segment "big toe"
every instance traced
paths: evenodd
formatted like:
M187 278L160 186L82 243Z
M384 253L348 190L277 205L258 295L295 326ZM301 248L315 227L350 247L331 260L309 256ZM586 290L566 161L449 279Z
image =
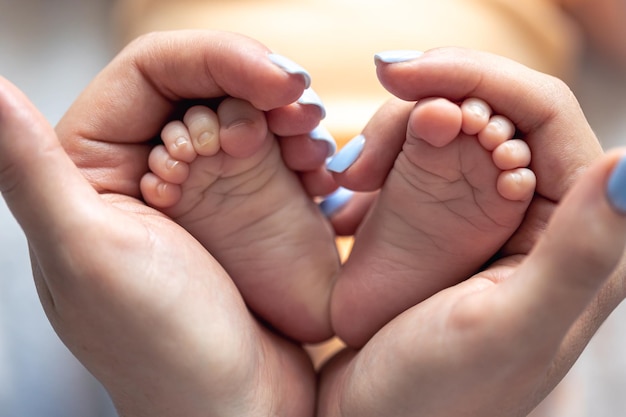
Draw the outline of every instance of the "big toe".
M424 141L436 147L442 147L447 145L457 137L461 129L463 120L461 108L457 105L444 98L432 98L422 100L417 103L409 120L408 131L408 135Z
M230 98L222 102L218 109L218 115L220 123L220 140L221 148L228 154L236 158L245 158L249 157L259 150L266 141L268 137L268 129L265 114L244 100Z

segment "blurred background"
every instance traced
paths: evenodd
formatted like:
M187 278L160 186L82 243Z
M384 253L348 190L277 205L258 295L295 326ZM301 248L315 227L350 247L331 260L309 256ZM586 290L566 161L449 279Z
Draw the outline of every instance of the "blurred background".
M0 417L111 417L116 415L105 393L94 378L83 369L59 340L46 319L37 297L30 271L27 245L20 229L2 200L0 204ZM84 87L114 55L109 42L109 0L0 0L0 74L10 80L25 92L50 122L54 125Z
M37 298L30 270L26 240L3 202L0 198L0 417L111 417L116 415L101 387L81 366L58 339L48 323ZM0 0L0 73L21 88L50 121L54 125L84 87L114 55L116 50L110 19L111 0ZM626 327L622 324L626 318L626 307L620 307L602 328L564 383L564 389L557 391L554 404L558 407L543 410L544 415L575 417L581 416L610 417L625 414L626 406ZM626 76L610 68L590 52L583 65L581 78L573 87L592 125L606 148L626 144Z

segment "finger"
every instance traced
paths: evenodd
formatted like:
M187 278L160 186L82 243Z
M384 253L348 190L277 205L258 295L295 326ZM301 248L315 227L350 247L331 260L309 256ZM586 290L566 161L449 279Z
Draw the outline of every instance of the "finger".
M361 134L342 147L339 151L330 161L327 166L334 174L336 181L341 185L349 189L357 191L374 191L381 187L393 165L406 139L408 119L414 104L395 99L389 101L376 112Z
M373 381L399 404L412 403L412 409L426 405L444 389L451 395L461 397L456 403L471 404L473 415L489 415L496 408L504 415L532 409L562 377L593 333L579 330L564 351L558 352L565 337L618 264L626 244L626 149L620 154L604 158L588 170L570 192L556 212L544 239L539 242L533 252L514 270L519 258L504 261L471 279L437 294L392 321L377 334L360 353L360 362L368 365L377 377L371 380L359 374L355 386L362 380ZM411 393L404 388L423 381L425 389L417 393ZM442 330L441 323L432 317L444 318L445 330L441 337L431 337ZM487 401L481 401L480 391L494 393ZM391 340L398 350L384 343ZM420 346L420 354L415 356L415 346ZM612 183L610 192L606 192L609 179ZM476 383L478 372L485 377ZM376 345L382 345L383 350L375 351ZM619 158L622 166L614 169ZM404 376L413 379L409 385ZM376 363L384 363L385 367L377 367ZM446 413L453 416L456 409ZM593 311L602 315L607 312Z
M318 169L299 173L300 180L303 187L307 194L313 198L320 197L333 193L337 186L332 177L327 171L319 167Z
M331 195L325 205L331 209L322 207L338 235L350 235L354 234L368 212L393 165L406 139L409 117L416 104L396 99L391 99L376 112L361 134L353 139L340 150L326 166L333 174L336 183L342 187L338 193ZM358 192L349 194L349 190Z
M149 150L142 144L157 136L178 105L184 107L188 100L210 99L228 96L245 99L261 110L269 110L296 102L310 82L310 77L300 66L286 59L279 59L261 44L243 36L225 32L203 31L181 31L146 35L130 44L102 71L79 97L57 126L57 133L67 151L98 191L122 193L133 196L140 196L138 181L146 171L145 159ZM129 143L137 144L137 148L129 147Z
M67 234L75 234L78 229L84 231L82 219L93 215L90 205L97 201L97 195L85 180L62 148L52 128L43 117L20 91L6 80L0 77L0 190L8 206L27 235L31 247L42 248L58 247L61 237Z
M379 55L377 61L377 74L382 84L395 95L405 100L418 100L425 97L438 96L445 97L453 101L460 101L468 97L475 97L486 101L492 107L494 112L508 117L525 135L524 139L528 142L536 157L531 168L541 176L541 172L549 171L551 176L545 176L538 184L538 192L549 199L558 200L574 181L577 172L601 154L602 150L570 89L561 81L533 70L511 60L487 53L457 48L441 48L421 54L406 55L395 60L384 54ZM576 152L566 152L572 149Z
M327 214L332 225L337 235L342 236L351 236L355 234L358 228L369 211L379 192L360 192L350 195L344 193L338 195L338 201L331 201L334 205L334 209Z
M144 36L129 45L103 70L78 99L61 122L59 128L64 135L74 133L83 137L115 142L139 142L155 137L176 102L186 99L200 99L221 97L226 95L244 99L260 110L269 110L295 102L305 89L307 76L287 71L273 62L268 49L259 43L243 36L226 32L206 31L181 31L157 33Z
M501 286L503 293L499 296L501 311L493 313L514 326L516 322L529 343L536 343L540 346L551 340L558 344L571 326L585 310L618 265L626 245L626 151L611 153L597 162L585 173L557 209L544 236L514 275Z
M313 89L308 88L295 103L272 110L267 113L268 124L271 130L276 134L280 136L293 136L303 134L315 129L326 115L325 107L320 98Z
M285 163L290 169L297 171L307 171L316 170L324 166L325 161L335 153L337 145L332 135L323 126L319 126L307 134L279 138L282 156Z

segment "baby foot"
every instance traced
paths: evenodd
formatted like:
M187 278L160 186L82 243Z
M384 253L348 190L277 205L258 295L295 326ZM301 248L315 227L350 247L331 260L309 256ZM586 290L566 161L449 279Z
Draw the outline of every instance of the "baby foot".
M524 141L512 139L516 129L509 120L501 116L490 117L492 111L484 101L469 98L460 106L444 99L421 100L415 107L409 119L406 140L372 210L357 233L353 249L337 280L331 305L331 315L335 332L351 346L361 346L379 329L401 312L436 293L470 276L495 254L521 223L534 192L536 176L526 167L530 162L530 150Z
M339 267L338 255L333 242L334 236L330 226L303 188L296 174L284 165L276 138L268 130L264 113L244 101L230 98L222 102L216 112L200 105L189 109L182 120L169 123L162 131L164 145L155 147L149 158L150 172L142 178L141 187L145 201L172 218L194 236L226 269L238 287L250 308L261 318L290 337L306 342L323 340L331 335L329 304L331 281Z

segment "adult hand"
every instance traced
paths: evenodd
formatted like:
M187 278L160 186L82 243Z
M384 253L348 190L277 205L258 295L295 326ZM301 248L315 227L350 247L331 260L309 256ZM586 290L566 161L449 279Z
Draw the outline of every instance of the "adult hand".
M253 40L237 34L209 31L179 31L148 34L131 43L104 69L78 98L56 127L59 138L68 153L99 193L119 193L140 198L138 180L147 170L147 155L164 124L177 114L183 115L185 109L198 102L209 104L226 96L244 99L257 108L266 111L270 130L280 136L297 137L310 131L318 125L324 113L319 106L296 102L310 83L310 77L298 66L281 59L280 66L271 61L267 48Z
M392 320L359 351L346 350L333 359L322 372L319 416L458 416L525 415L541 401L564 376L600 324L624 297L625 262L621 260L626 242L626 217L613 207L607 196L607 182L618 159L626 156L626 151L605 156L589 168L603 153L572 93L562 82L502 58L465 50L443 49L427 53L419 59L393 64L378 63L378 73L383 85L400 98L413 101L437 95L456 101L475 96L488 102L496 112L514 121L533 151L532 169L538 176L537 192L523 224L503 249L498 259L483 271L456 286L440 292ZM388 130L406 125L407 104L394 100L366 127L367 144L357 162L337 178L342 185L361 190L375 190L393 163L380 156L404 140L405 131ZM624 183L623 165L614 175Z
M298 135L318 124L321 113L313 106L294 104L306 86L306 79L297 71L286 71L270 62L267 49L253 41L227 33L189 32L169 35L157 34L142 38L121 53L83 93L56 128L60 139L25 97L6 81L0 80L0 190L28 237L36 283L45 311L60 337L85 366L106 386L122 416L221 415L313 415L315 395L315 376L310 361L300 347L271 333L252 316L228 275L201 245L173 221L139 201L139 179L146 169L150 142L171 115L188 100L217 98L226 95L242 98L267 111L271 128L282 135Z

